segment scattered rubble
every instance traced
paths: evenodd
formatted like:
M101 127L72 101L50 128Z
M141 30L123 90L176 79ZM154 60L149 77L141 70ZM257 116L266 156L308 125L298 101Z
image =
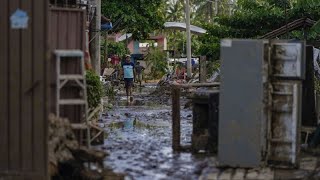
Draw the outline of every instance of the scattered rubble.
M68 119L58 118L52 114L49 117L49 127L48 131L49 137L48 147L49 155L49 175L54 179L93 179L103 179L103 173L101 173L103 169L103 159L107 156L106 152L98 150L90 149L80 146L75 136ZM93 166L95 168L93 171ZM88 167L89 162L90 166Z

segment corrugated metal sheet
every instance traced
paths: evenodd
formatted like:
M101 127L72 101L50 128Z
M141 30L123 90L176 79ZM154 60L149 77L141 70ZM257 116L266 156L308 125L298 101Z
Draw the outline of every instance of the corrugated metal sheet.
M4 177L4 179L23 179L42 180L47 178L47 101L48 89L46 52L47 48L47 1L15 0L2 0L0 8L0 58L1 62L0 69L0 149L0 177ZM10 22L10 17L18 8L28 12L29 20L27 29L11 29Z
M299 28L309 28L313 26L313 25L317 22L313 20L308 18L299 18L301 19L294 20L294 21L287 24L266 34L258 38L261 39L273 39L277 37L285 34L288 32L290 32Z

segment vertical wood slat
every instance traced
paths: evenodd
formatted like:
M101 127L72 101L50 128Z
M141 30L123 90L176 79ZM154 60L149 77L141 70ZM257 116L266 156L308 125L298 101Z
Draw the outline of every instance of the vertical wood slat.
M76 17L74 19L75 23L75 27L78 29L79 27L79 29L76 34L76 37L81 37L81 32L82 34L81 29L82 27L80 26L79 21L81 21L81 14L79 11L76 15ZM75 41L76 45L80 46L78 45L81 44L81 38L76 38L76 43ZM76 48L81 49L81 47L78 47Z
M20 165L21 160L20 147L20 106L20 80L21 82L20 75L20 31L16 29L10 29L9 42L9 73L9 103L9 139L10 137L9 144L10 149L9 154L9 169L16 170L20 170L21 166ZM9 15L13 14L19 6L19 0L10 0L9 9Z
M82 22L81 27L82 33L81 31L82 35L81 41L82 47L81 49L85 51L86 45L86 11L83 11L81 18L81 22Z
M77 25L77 21L74 21L77 19L78 13L77 14L69 12L68 13L67 19L68 24L68 28L67 28L69 32L74 32L78 32L79 30L77 31L77 28L80 28L75 25ZM80 36L76 36L79 34L77 33L73 33L71 34L69 33L68 40L68 42L67 47L71 49L71 48L76 49L77 43L77 38L75 38Z
M46 1L38 2L30 0L5 0L1 1L0 12L0 59L1 63L0 68L0 165L0 178L9 179L27 179L38 180L46 179L47 171L47 137L46 133L47 129L47 115L45 100L45 85L47 85L45 79L46 68L42 66L46 61L45 50L46 52L46 32L47 28L46 19ZM11 15L19 8L26 11L29 17L29 25L27 29L11 29L9 20ZM32 92L33 82L31 77L36 75L41 77L36 77L42 80L42 89ZM36 116L34 123L32 113L37 113L41 115ZM35 131L39 131L32 134L32 126L36 127ZM33 63L33 53L38 55L34 56L37 64ZM33 9L38 12L35 17L32 12ZM34 152L38 158L32 155L33 151L33 147L36 147ZM32 68L37 69L37 72L32 73ZM32 97L36 99L34 104ZM39 167L36 170L32 167Z
M68 48L67 44L68 46L68 37L67 22L68 18L66 18L67 13L66 11L63 11L59 12L59 21L58 19L59 25L60 27L64 27L65 28L60 28L59 31L59 48L62 49L66 49Z
M200 66L199 71L200 69L200 74L199 79L201 84L202 83L206 82L206 64L207 66L206 60L206 56L201 56L199 60Z
M46 21L47 13L47 9L46 5L47 1L33 1L33 22L37 22L33 24L33 83L39 82L39 85L33 89L34 96L33 97L33 137L34 141L33 144L35 157L34 155L33 159L34 163L33 165L34 171L44 173L45 176L47 173L47 119L46 102L45 104L46 96L46 87L45 89L46 81L46 55L46 33L47 27Z
M21 116L22 114L21 123L21 148L24 148L21 152L22 168L23 171L32 171L32 161L33 155L32 150L33 152L32 143L32 130L33 132L32 125L32 89L33 87L32 80L32 31L33 29L31 25L32 22L29 21L29 25L27 29L21 31L22 37L21 48L22 46L21 53L21 93L22 98L21 99ZM32 18L32 5L31 1L21 0L21 8L26 11L29 17Z
M57 41L57 37L59 37L59 27L58 22L59 14L56 12L58 11L50 10L49 13L49 30L51 30L53 32L48 34L49 38L49 52L52 52L57 46L58 48L59 42ZM56 73L56 64L54 60L55 56L54 58L52 54L50 54L50 58L52 58L52 60L50 60L50 66L51 64L50 72L51 76L50 77L50 88L52 89L50 95L51 95L50 99L51 101L50 108L50 112L56 112L56 93L52 90L56 89L56 76L53 75Z
M49 34L51 36L50 41L50 50L57 49L79 49L84 50L84 45L85 39L84 28L85 22L83 21L85 17L85 11L81 10L76 10L68 11L66 9L56 8L50 9L50 16L49 29L55 29L55 35ZM61 114L63 114L67 117L69 117L69 120L73 122L73 119L79 119L80 117L79 113L82 110L78 107L70 107L66 106L61 110ZM78 67L81 67L77 63L66 61L62 65L62 70L69 73L74 70ZM51 101L50 108L51 112L55 112L55 106L56 102L55 93L51 93ZM55 71L51 71L52 82L55 84L55 79L53 78L55 75ZM51 59L51 63L54 67L49 68L51 69L55 69L55 64L55 59ZM56 88L53 84L51 87L51 91L54 92L56 91ZM71 93L74 91L68 91Z
M0 171L7 171L8 169L8 119L9 121L8 112L8 57L8 35L7 37L8 31L7 25L8 23L8 1L10 0L4 0L1 5L0 8L0 58L1 62L0 69L0 88L1 86L0 93L0 148Z

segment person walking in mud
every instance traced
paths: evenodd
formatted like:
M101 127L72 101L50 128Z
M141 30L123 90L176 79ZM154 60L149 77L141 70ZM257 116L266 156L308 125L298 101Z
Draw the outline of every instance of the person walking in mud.
M135 68L136 75L136 79L140 86L141 88L142 78L142 72L146 69L144 67L140 65L140 62L137 62Z
M135 69L134 63L131 62L130 55L126 55L125 64L124 62L122 66L123 70L124 80L126 92L127 98L128 101L132 102L133 100L132 93L132 89L134 77Z

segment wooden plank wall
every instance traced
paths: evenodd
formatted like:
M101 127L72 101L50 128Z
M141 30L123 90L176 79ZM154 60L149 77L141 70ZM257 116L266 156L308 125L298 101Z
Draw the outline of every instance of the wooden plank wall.
M49 84L47 80L48 74L47 53L47 1L25 0L1 0L0 11L0 91L0 179L5 176L5 179L24 179L41 180L47 178L47 134L48 110L47 105ZM23 30L11 29L10 24L10 17L18 8L26 11L29 17L28 28Z
M55 49L79 49L83 51L85 50L85 30L86 14L85 10L78 9L74 8L53 8L55 7L49 9L49 46L51 54ZM51 95L50 112L56 113L56 62L56 60L52 53L50 62L51 64L50 73L51 77L50 81L51 87ZM64 106L60 111L62 117L67 117L71 122L75 123L79 123L81 118L81 112L83 112L83 107L77 106ZM61 65L62 72L66 73L74 73L78 70L80 66L79 61L71 61L65 62ZM62 96L71 96L79 93L77 89L70 88L68 89L64 89Z

